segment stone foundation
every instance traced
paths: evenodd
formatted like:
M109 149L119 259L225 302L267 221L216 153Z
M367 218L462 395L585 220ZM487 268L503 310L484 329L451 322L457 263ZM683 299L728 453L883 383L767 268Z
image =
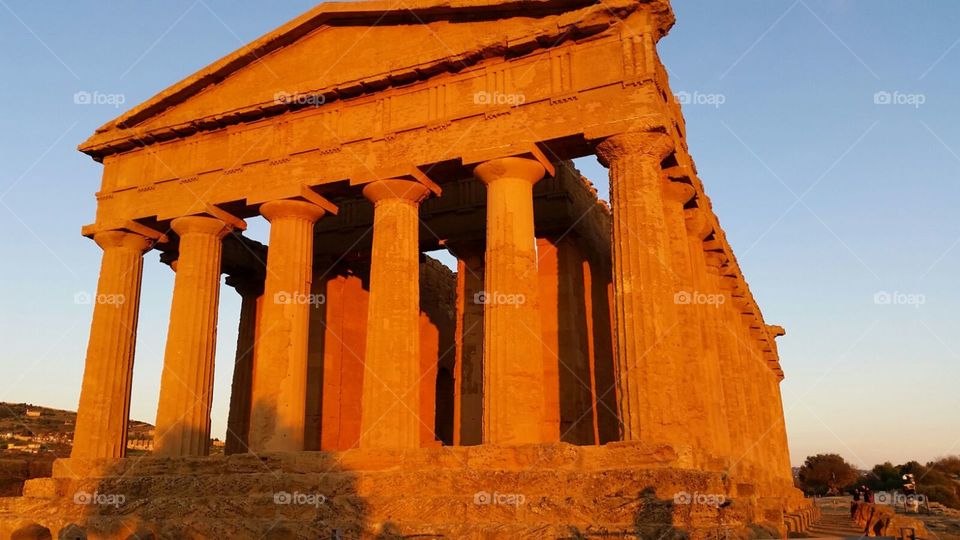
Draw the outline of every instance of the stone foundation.
M818 507L807 502L802 502L786 510L783 516L784 526L787 533L801 533L808 530L820 517L821 513Z
M512 447L448 447L401 451L355 450L337 453L317 452L196 458L131 458L115 460L60 460L55 464L54 477L28 481L22 498L0 499L0 539L11 538L14 532L39 525L56 537L63 531L84 531L88 538L120 539L135 538L416 538L680 538L741 538L785 534L783 513L794 501L791 495L763 498L750 494L754 486L734 483L721 472L677 468L677 453L668 447L618 443L601 446L577 446L561 443Z

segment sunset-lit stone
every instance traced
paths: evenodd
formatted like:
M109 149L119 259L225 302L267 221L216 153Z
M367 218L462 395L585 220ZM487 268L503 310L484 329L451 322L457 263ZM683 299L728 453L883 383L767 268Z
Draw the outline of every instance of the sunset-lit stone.
M517 444L559 440L559 424L548 424L545 398L544 367L539 308L532 186L544 176L545 168L537 160L515 157L506 157L483 163L474 170L477 178L487 186L487 231L485 260L484 321L484 443Z
M139 307L140 287L144 254L153 244L152 240L138 234L122 231L106 231L95 234L94 239L104 251L92 322L72 453L73 458L119 458L125 456L130 394Z
M248 445L253 452L280 451L299 451L304 449L305 408L307 387L307 356L309 316L313 302L312 294L313 224L325 213L324 209L309 202L289 200L267 202L259 209L270 223L270 243L259 336L255 349L252 394L252 406Z
M175 456L189 456L206 455L209 449L210 429L210 413L212 405L214 362L220 282L222 239L231 230L228 225L216 218L193 216L175 219L171 226L180 239L173 299L160 392L155 441L155 452L160 455Z
M759 527L779 535L808 526L815 511L793 487L779 385L783 377L775 339L785 331L764 321L686 148L684 120L655 47L675 23L668 0L486 2L413 0L403 5L380 2L326 3L175 85L99 129L80 149L104 165L94 224L83 228L104 250L71 459L56 462L53 478L29 482L23 498L0 500L0 538L49 530L53 537L154 538L514 538L599 537L679 538L755 537ZM143 254L153 247L176 272L159 398L154 456L124 459ZM219 293L223 275L240 296L238 338L230 358L216 358ZM232 374L228 419L224 455L210 455L214 365ZM610 204L576 168L572 160L595 155L609 170ZM248 219L269 221L268 246L243 235ZM75 504L76 493L124 497L115 504ZM684 499L692 494L714 498L710 504Z
M420 418L420 343L419 316L420 308L418 211L421 203L429 194L428 188L414 181L393 179L378 181L367 185L363 190L364 196L372 202L375 208L366 342L360 446L364 448L416 448L420 446L420 426L426 419Z

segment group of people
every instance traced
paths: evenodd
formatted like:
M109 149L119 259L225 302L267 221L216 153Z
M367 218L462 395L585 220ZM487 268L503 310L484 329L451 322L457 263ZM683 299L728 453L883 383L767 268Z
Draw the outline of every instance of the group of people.
M874 497L873 493L870 488L865 485L861 485L861 486L854 488L852 493L854 502L858 502L862 500L867 503L874 503Z
M917 493L916 482L913 474L904 474L902 478L904 482L902 487L903 493L904 509L908 512L915 512L919 511L919 505L921 497ZM861 485L852 490L851 517L853 517L855 513L857 505L861 500L866 503L874 503L874 495L870 488L865 485ZM880 501L884 504L890 504L890 501Z

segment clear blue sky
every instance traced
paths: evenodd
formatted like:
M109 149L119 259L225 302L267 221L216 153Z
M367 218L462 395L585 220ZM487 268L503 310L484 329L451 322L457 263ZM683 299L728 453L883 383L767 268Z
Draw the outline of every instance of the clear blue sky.
M858 466L960 453L960 335L958 324L960 257L960 122L960 4L950 0L905 3L893 0L686 0L674 2L679 23L659 47L675 92L689 93L692 103L685 106L690 146L702 177L767 321L785 326L789 334L779 341L786 376L783 389L793 463L814 452L838 452ZM3 120L0 141L0 399L76 408L92 306L75 303L75 295L95 290L101 251L78 233L93 218L101 167L74 150L95 128L162 89L310 8L315 1L183 0L124 2L0 0L0 112ZM133 418L154 421L173 275L153 254L147 254L132 404ZM215 436L224 435L239 302L231 288L223 289L213 418ZM73 95L82 91L124 95L125 105L75 105ZM605 170L586 159L582 170L605 190ZM891 104L875 104L877 92L889 92ZM253 225L254 235L264 236L262 224Z

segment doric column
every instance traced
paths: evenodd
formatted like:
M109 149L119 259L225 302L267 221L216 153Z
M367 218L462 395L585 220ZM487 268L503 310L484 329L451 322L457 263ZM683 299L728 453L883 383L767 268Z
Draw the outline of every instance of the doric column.
M221 267L222 239L232 228L224 222L212 217L191 216L174 219L170 227L180 236L179 251L161 383L154 448L156 455L175 456L203 456L209 453L210 413L212 402L214 366Z
M259 211L271 224L259 341L256 345L249 446L252 452L283 451L301 451L304 447L307 380L307 360L310 317L314 224L325 213L324 209L310 202L291 200L280 200L264 203Z
M320 449L332 451L359 448L362 395L363 391L366 330L369 293L364 277L345 268L330 269L324 277L325 305L311 319L311 328L315 324L313 320L323 317L322 338L322 364L323 374L321 436Z
M745 295L746 284L738 278L733 298L735 314L731 327L736 336L739 353L739 367L744 379L744 396L748 410L747 435L747 454L752 465L752 476L755 484L766 487L769 483L769 476L765 461L766 447L770 444L764 437L769 426L765 421L761 409L763 405L760 393L761 382L757 377L757 363L755 347L748 327L754 318L749 301Z
M454 446L480 445L483 441L482 417L483 405L483 318L484 304L478 301L484 287L484 250L482 242L463 242L447 246L458 259L457 278L456 351L454 417Z
M766 361L763 349L764 341L760 326L763 324L756 312L744 314L746 332L746 342L751 352L753 377L757 403L756 417L760 420L759 431L759 458L764 475L770 486L775 486L778 482L779 477L778 456L778 421L773 412L773 398L770 383L773 375Z
M103 250L97 297L93 299L94 309L71 456L75 458L119 458L125 456L132 374L138 317L143 260L143 255L153 244L152 240L138 234L120 231L107 231L94 234L94 240Z
M690 304L678 306L690 312L698 329L697 355L702 373L703 402L709 434L709 448L715 456L728 465L730 456L730 437L727 423L724 384L718 351L717 320L719 312L729 300L719 289L716 282L708 273L708 265L704 251L704 239L713 232L713 228L704 211L699 206L684 210L686 229L687 252L690 258L691 279Z
M229 276L226 282L241 295L241 303L235 361L233 374L225 444L225 455L248 452L249 427L251 406L251 395L255 347L259 315L263 297L264 277L253 274L240 274Z
M673 275L670 266L670 241L665 220L660 163L673 150L673 141L668 135L654 133L631 133L611 137L597 146L597 154L610 171L613 235L612 239L614 336L619 412L623 440L692 445L690 435L677 420L678 399L681 390L677 372L680 338L674 307Z
M771 374L771 381L773 397L773 403L774 413L779 420L777 426L779 431L776 435L778 439L778 476L785 487L793 487L793 480L787 434L785 424L785 419L779 378L775 374Z
M716 434L712 429L711 416L717 412L711 409L707 398L711 390L702 341L701 323L697 307L705 300L695 283L684 213L684 207L696 194L695 188L688 182L667 179L662 182L664 205L664 215L669 245L670 274L673 280L673 307L678 325L676 332L680 338L680 362L676 367L676 377L680 380L684 390L678 394L678 400L675 406L680 416L679 421L690 434L690 439L694 442L698 459L704 460L709 456L718 455L713 438ZM704 461L699 465L706 466Z
M761 482L759 465L758 434L755 413L757 406L747 346L744 340L744 326L742 313L747 305L743 290L743 284L731 270L728 262L721 270L721 284L730 299L729 309L725 310L726 320L721 328L722 341L728 344L731 349L731 363L729 373L735 377L738 396L742 431L741 453L734 456L734 470L739 469L743 478L757 485Z
M518 444L547 441L558 427L550 428L545 425L544 369L538 294L538 280L533 211L533 187L545 174L545 167L536 160L518 157L507 157L484 162L475 168L474 175L487 186L487 207L485 273L484 324L484 442L490 444Z
M776 417L774 410L774 403L773 392L771 384L773 376L765 357L765 335L762 329L763 324L757 312L744 315L747 331L747 342L750 349L758 404L756 415L761 424L760 445L760 456L763 469L771 486L775 486L779 481L780 476L779 463L779 426L781 419Z
M740 367L738 338L731 326L735 316L732 295L733 291L732 280L721 278L721 267L726 261L726 256L716 251L707 251L704 255L707 272L707 280L711 291L715 291L723 301L715 310L705 310L708 317L708 335L716 347L723 399L726 425L730 443L730 465L733 473L743 479L747 473L748 425L751 413L747 408L744 385L744 374Z
M583 262L585 300L587 316L593 400L597 445L619 440L620 434L617 406L617 398L613 351L613 342L610 299L612 273L608 261L599 262L594 255Z
M376 181L366 186L362 194L374 204L374 226L371 259L360 442L360 448L418 448L420 444L420 422L434 419L420 419L420 374L419 205L431 192L423 185L411 180L391 179Z
M540 286L540 305L547 307L541 311L542 336L544 352L546 398L548 405L547 414L551 424L559 425L559 439L572 444L596 444L595 415L588 332L588 318L583 257L576 243L569 237L558 239L549 237L537 239Z

